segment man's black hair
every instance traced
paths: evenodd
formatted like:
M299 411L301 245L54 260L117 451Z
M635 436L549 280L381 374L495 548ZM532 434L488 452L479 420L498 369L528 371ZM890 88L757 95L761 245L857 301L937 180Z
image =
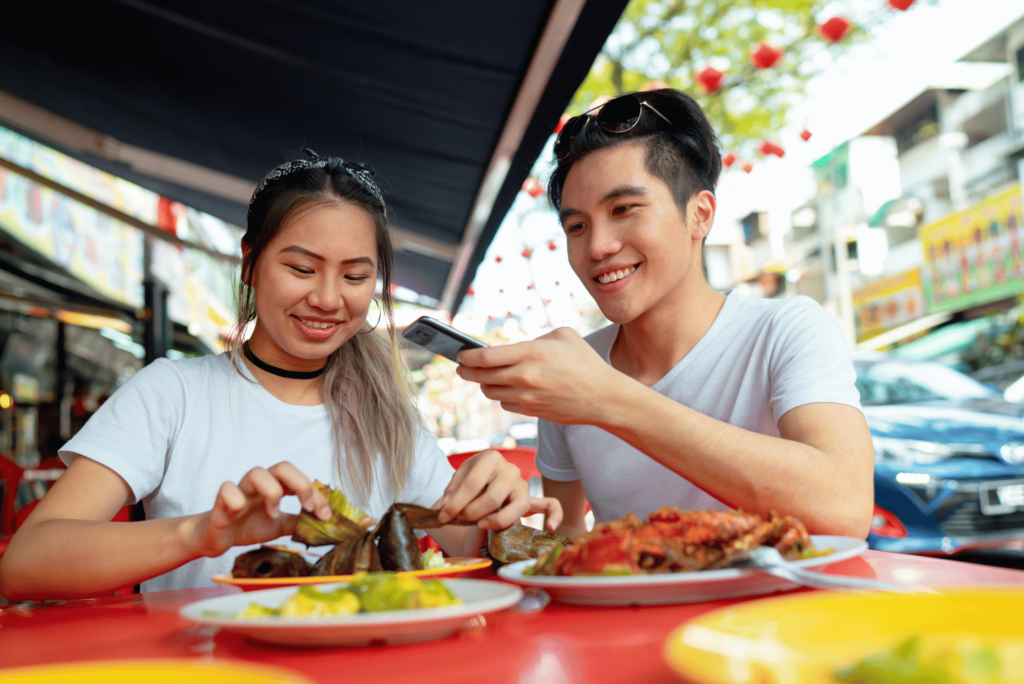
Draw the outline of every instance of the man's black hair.
M706 115L698 103L684 92L672 88L645 92L629 93L648 103L672 122L672 126L645 107L636 126L630 130L622 133L608 133L593 119L579 130L564 158L556 160L557 166L548 183L548 195L556 210L561 210L562 191L565 180L574 163L601 149L612 148L627 144L642 144L645 148L645 164L648 172L666 183L679 210L683 212L690 199L703 189L714 193L722 167L717 137Z

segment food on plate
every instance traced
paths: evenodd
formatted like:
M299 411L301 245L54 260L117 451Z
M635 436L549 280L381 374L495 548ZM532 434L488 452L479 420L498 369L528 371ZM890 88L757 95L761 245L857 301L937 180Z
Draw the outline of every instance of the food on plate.
M393 573L374 573L357 578L348 585L349 590L360 598L362 609L366 612L438 607L462 604L440 580L421 580L414 577L397 575Z
M421 565L423 570L432 570L453 567L452 564L445 561L443 554L432 548L427 548L421 555L422 561Z
M314 568L304 557L303 553L285 547L263 546L258 549L241 555L236 558L232 573L232 577L239 578L301 577L310 575Z
M371 532L366 532L358 536L352 537L338 544L318 561L314 567L311 574L315 576L333 576L380 571L384 569Z
M943 637L913 636L892 648L872 654L852 665L833 671L834 681L853 684L1024 684L1024 650L1018 645L1001 646L993 643L982 643L977 637L966 635L947 635Z
M516 522L510 527L492 536L487 547L488 555L498 563L509 563L537 558L554 549L572 544L572 540L567 537L553 532L532 528Z
M803 524L795 518L771 514L767 520L758 515L736 511L683 511L668 505L651 514L647 523L630 512L625 518L596 525L592 531L577 538L571 546L558 546L544 554L527 573L534 575L623 575L697 571L727 567L736 555L762 545L773 545L788 561L825 554L815 549Z
M422 569L422 560L418 540L405 513L400 509L393 506L385 514L379 527L378 536L379 540L377 547L379 551L381 562L386 569L398 571L413 571Z
M298 517L292 539L308 546L334 545L313 567L305 561L300 552L281 547L264 547L242 555L236 559L232 572L234 578L273 578L307 576L332 576L381 571L411 571L425 569L414 530L439 528L445 525L473 525L477 524L460 516L443 524L438 519L439 511L408 503L394 503L385 514L380 524L356 506L341 492L319 482L313 484L328 501L333 515L325 522L304 510ZM447 565L433 557L430 568L442 568Z
M302 586L278 608L270 608L256 604L252 604L237 614L238 618L255 620L277 617L288 618L351 615L361 612L372 612L402 610L460 605L461 603L442 582L435 580L422 580L407 576L399 576L394 573L380 572L361 575L347 585L328 592L323 592L315 586Z

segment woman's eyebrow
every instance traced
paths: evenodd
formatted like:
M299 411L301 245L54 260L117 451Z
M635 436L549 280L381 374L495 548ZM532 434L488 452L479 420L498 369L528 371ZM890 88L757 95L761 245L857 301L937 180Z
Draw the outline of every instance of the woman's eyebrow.
M299 253L319 261L325 261L324 257L302 247L295 245L281 249L281 253L292 252Z
M299 253L319 261L325 261L325 258L301 246L294 245L282 249L280 253L291 252ZM371 257L363 256L344 260L341 263L345 265L360 263L364 263L372 267L375 265Z

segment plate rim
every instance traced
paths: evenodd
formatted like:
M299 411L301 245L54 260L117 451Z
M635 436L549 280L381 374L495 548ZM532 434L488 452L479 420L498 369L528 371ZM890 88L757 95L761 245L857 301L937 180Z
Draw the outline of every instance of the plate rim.
M275 592L294 592L294 587L280 587L241 594L234 593L191 602L178 610L179 616L186 621L228 629L260 630L299 629L322 629L326 628L342 630L433 622L451 619L460 619L507 609L520 601L524 593L520 587L504 582L464 578L444 580L445 584L453 583L485 585L501 592L497 595L470 603L465 602L459 605L405 610L383 611L333 617L329 616L314 618L270 618L258 620L235 618L218 618L202 616L201 611L210 609L206 604L215 604L226 599L232 600L242 597L252 599L261 594L265 595ZM340 587L349 582L333 583Z
M525 560L498 568L497 574L506 581L549 589L586 589L675 586L708 582L734 581L751 575L764 574L760 570L731 568L691 572L642 575L587 576L579 577L545 576L528 576L521 574L524 569L535 564L537 560ZM828 540L842 539L851 543L849 548L829 555L789 562L795 567L806 569L825 566L860 556L868 547L867 542L858 538L838 535L810 535L815 546L827 548Z
M269 578L234 578L230 572L216 574L210 577L211 581L218 584L237 587L248 586L265 586L269 588L278 588L285 584L289 586L314 585L328 583L350 582L356 575L312 576ZM447 561L473 561L461 566L398 572L398 576L427 577L444 577L450 574L472 572L485 569L492 565L491 559L467 557L446 558Z
M1003 594L1020 597L1020 592L1014 585L981 585L977 586L958 586L941 588L939 594L895 594L880 592L875 592L868 594L857 594L842 592L816 592L791 595L766 596L755 600L717 608L700 614L682 622L671 630L662 643L661 652L662 660L674 674L691 679L695 676L693 671L685 668L673 653L681 647L681 636L687 628L695 625L699 626L704 620L713 620L725 613L741 611L748 607L781 604L784 608L787 603L799 604L838 600L839 602L862 601L866 597L883 600L890 598L935 601L961 596L969 597L974 594L982 593ZM727 681L725 678L709 678L698 680L705 684L716 684ZM779 614L789 614L785 609Z
M233 670L240 674L249 674L260 673L279 677L283 684L314 684L313 680L303 673L281 665L235 659L205 660L198 658L174 657L160 658L130 658L122 660L106 658L102 659L70 661L55 663L21 666L0 669L4 677L40 674L58 674L63 670L86 670L108 668L132 668L141 666L155 668L178 667L186 666L195 669L222 669ZM80 674L90 674L86 671Z

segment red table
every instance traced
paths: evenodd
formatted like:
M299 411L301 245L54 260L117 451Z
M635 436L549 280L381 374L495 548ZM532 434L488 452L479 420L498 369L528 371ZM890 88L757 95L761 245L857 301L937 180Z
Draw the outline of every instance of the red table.
M537 614L506 612L487 617L487 625L446 640L410 645L302 650L261 646L229 633L214 634L180 620L176 611L188 602L237 591L231 588L220 587L78 601L62 604L7 606L0 611L0 681L8 667L101 659L186 658L209 660L235 659L294 669L320 682L485 682L492 684L507 682L676 682L660 655L664 640L678 625L703 613L748 599L671 606L606 608L569 606L553 603ZM867 551L862 557L831 565L827 572L925 584L930 586L1009 585L1024 587L1024 572L939 559Z

